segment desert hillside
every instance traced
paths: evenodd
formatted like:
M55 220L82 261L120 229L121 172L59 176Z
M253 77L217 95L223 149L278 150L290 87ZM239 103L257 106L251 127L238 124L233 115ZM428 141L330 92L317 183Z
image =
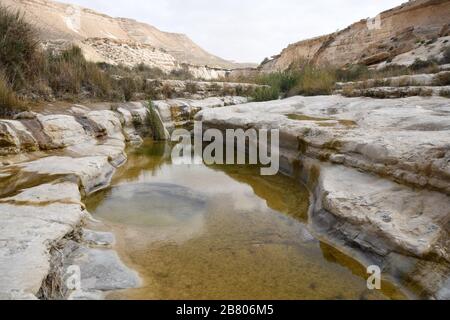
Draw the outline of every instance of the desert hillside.
M207 52L183 34L164 32L150 25L126 18L114 18L85 8L47 0L0 0L2 5L19 10L24 13L27 20L37 27L44 42L49 46L60 46L70 42L76 42L83 50L88 58L95 61L115 62L124 63L124 56L132 56L126 64L135 64L143 62L147 64L156 66L162 69L174 69L177 64L188 64L196 66L207 66L213 68L231 69L243 66L215 56Z
M414 0L384 12L373 19L365 19L355 23L343 30L330 34L298 42L290 45L278 55L262 64L262 69L267 72L287 69L291 64L300 60L306 60L318 64L328 63L339 66L357 63L370 65L393 62L401 64L412 63L416 57L427 59L433 55L439 55L439 51L434 50L432 45L423 50L427 42L434 42L438 39L449 35L450 11L450 0Z

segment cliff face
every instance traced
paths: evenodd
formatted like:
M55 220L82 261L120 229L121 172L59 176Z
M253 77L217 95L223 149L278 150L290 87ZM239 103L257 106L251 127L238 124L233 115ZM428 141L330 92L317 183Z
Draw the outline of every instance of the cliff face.
M136 64L142 62L168 70L176 69L180 64L188 64L194 66L228 69L232 69L241 66L208 53L185 35L160 31L153 26L130 19L122 18L115 18L81 7L45 0L0 0L1 5L23 12L27 20L37 27L41 36L41 40L48 46L56 46L61 44L76 43L82 48L88 58L95 61L103 61L111 63L124 63L123 57L131 57L125 60L125 64Z
M329 63L340 66L350 63L362 63L370 65L385 61L406 52L413 50L418 42L448 35L450 19L450 0L415 0L382 13L372 20L362 20L338 32L289 45L281 54L263 65L262 70L268 72L287 69L294 62L303 59L319 64L324 63Z

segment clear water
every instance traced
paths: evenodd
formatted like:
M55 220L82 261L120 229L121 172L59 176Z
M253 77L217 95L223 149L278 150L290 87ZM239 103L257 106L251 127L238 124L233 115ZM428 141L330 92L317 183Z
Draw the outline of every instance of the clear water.
M129 150L129 161L116 175L111 188L96 194L88 199L87 205L90 212L116 234L117 240L116 248L125 262L139 272L144 282L141 288L116 292L110 295L110 299L393 299L405 298L392 284L383 283L383 291L369 291L366 286L365 271L356 261L314 238L307 228L308 193L306 189L290 178L280 175L269 177L260 177L258 168L250 166L228 166L212 167L193 165L173 165L170 160L170 148L167 144L148 141L137 150Z

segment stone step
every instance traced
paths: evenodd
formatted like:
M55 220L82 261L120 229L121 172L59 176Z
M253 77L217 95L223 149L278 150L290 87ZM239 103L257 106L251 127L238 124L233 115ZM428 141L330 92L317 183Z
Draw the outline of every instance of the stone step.
M406 75L401 76L378 79L371 79L362 81L352 82L338 82L336 85L336 89L344 89L348 88L357 89L365 89L377 87L401 87L424 86L445 86L450 85L450 71L442 71L435 74L428 74Z
M359 88L351 87L349 86L335 91L334 94L339 94L348 97L362 97L383 98L381 99L390 98L399 98L415 96L431 97L432 96L450 97L450 86L413 86L399 87L385 86L381 87Z

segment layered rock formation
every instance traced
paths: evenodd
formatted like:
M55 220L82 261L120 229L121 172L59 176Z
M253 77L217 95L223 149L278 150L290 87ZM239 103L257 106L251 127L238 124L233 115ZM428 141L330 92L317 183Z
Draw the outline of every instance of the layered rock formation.
M424 50L419 50L420 45L424 42L449 35L450 11L450 2L446 0L414 0L382 13L373 20L362 20L338 32L298 42L290 45L277 56L260 66L264 72L270 72L287 69L291 64L304 60L319 64L329 63L338 66L349 64L360 63L371 65L376 64L394 59L395 63L412 63L416 57L424 59L435 56L439 56L442 43L438 41L439 47L435 52L430 52L429 47ZM396 57L415 50L422 53L414 55L414 59L405 59L405 55L395 60Z
M245 83L204 81L178 80L169 80L147 79L147 84L151 87L157 97L159 95L161 99L171 95L176 97L196 99L201 99L220 96L225 96L232 100L233 97L246 96L251 96L251 94L256 88L268 87L268 86Z
M238 64L222 59L207 52L189 39L186 35L166 32L161 31L150 25L126 18L113 18L86 8L47 0L1 0L1 4L10 8L22 11L28 21L37 27L45 46L52 47L63 47L74 42L81 47L84 53L89 60L106 62L115 64L122 63L129 65L144 63L169 71L178 69L184 64L188 65L204 79L217 78L216 69L227 70L242 66Z
M338 96L296 97L283 100L204 110L197 115L197 120L202 120L204 128L218 128L224 130L230 128L271 128L280 130L280 154L282 171L305 182L314 196L310 216L311 229L320 237L359 259L364 264L381 266L387 277L391 276L404 286L413 290L420 297L449 298L450 254L449 222L450 212L450 107L445 98L416 98L376 100L365 98L346 98Z

